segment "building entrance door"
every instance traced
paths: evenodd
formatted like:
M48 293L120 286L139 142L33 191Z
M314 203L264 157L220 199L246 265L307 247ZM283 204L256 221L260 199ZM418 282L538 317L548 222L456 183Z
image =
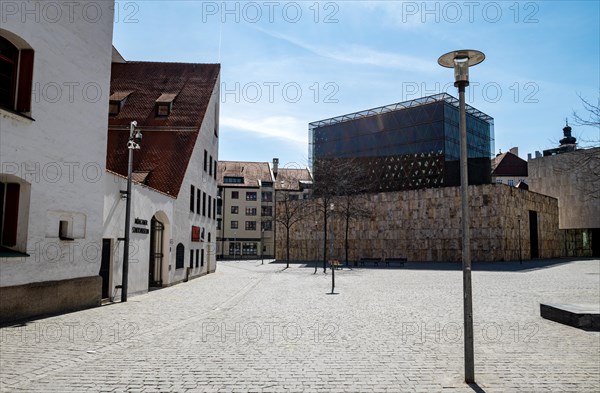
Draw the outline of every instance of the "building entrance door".
M529 217L530 239L530 253L531 259L539 258L539 250L538 227L538 216L536 211L529 211Z
M154 216L151 221L150 247L149 266L149 287L162 287L162 273L163 249L163 243L164 225Z
M106 299L110 297L109 288L110 271L111 249L111 239L103 239L102 244L102 249L101 264L99 274L102 279L102 291L101 298Z

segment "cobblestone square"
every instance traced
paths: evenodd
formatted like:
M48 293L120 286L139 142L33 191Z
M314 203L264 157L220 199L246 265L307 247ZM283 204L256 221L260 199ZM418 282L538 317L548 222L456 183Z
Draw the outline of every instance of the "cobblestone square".
M539 303L599 303L600 291L600 260L565 260L552 261L475 265L473 280L475 335L475 375L478 386L469 387L463 381L462 274L458 264L406 264L405 268L365 268L336 270L336 295L329 295L332 276L297 263L286 269L284 264L249 261L219 262L216 273L182 284L130 298L128 302L33 321L0 329L0 392L278 392L289 391L322 392L542 392L547 391L600 392L600 334L566 326L540 318Z

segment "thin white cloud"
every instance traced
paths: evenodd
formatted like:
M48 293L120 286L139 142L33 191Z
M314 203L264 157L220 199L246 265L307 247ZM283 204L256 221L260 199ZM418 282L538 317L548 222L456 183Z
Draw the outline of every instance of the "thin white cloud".
M308 126L306 122L293 117L285 116L272 116L258 119L247 119L231 117L221 117L220 121L221 126L233 128L242 131L254 133L260 136L287 140L296 143L300 143L307 144L308 138Z
M361 45L354 45L344 46L342 50L335 48L328 47L310 44L296 38L280 33L271 31L255 26L255 28L272 37L285 41L319 56L346 63L361 65L372 65L387 68L391 68L409 71L433 72L437 71L437 64L430 59L426 59L393 53L377 51Z
M425 30L427 27L422 20L420 9L426 6L423 2L419 3L412 1L399 1L360 1L345 3L344 8L354 8L354 10L362 15L365 12L376 13L382 23L388 26L405 30Z

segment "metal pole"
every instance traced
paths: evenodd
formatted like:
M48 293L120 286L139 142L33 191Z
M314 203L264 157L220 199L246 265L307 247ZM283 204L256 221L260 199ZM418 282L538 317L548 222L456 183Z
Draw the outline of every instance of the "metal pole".
M128 282L128 264L129 250L130 228L131 193L132 173L133 150L128 144L128 172L126 196L126 204L124 238L124 245L123 264L122 279L121 302L127 302ZM129 141L132 141L134 127L133 123L130 127L130 136Z
M226 207L226 188L222 188L222 194L221 215L221 221L222 229L221 227L222 232L221 241L221 258L224 259L225 252L224 247L225 242L224 235L224 230L226 223L226 215L225 211Z
M319 235L315 235L316 241L316 247L317 251L316 252L315 267L314 274L316 274L318 270L318 267L320 259L320 245L321 247L320 238L320 233L319 231ZM318 225L316 220L315 222L315 234L316 234L318 230Z
M333 294L334 293L335 283L335 267L333 264L334 246L334 242L333 211L333 204L331 209L332 213L332 219L330 220L331 236L331 246L330 255L332 278L332 288L331 293Z
M518 236L519 252L519 256L520 264L522 264L522 258L521 239L521 221L519 217L518 222Z
M475 382L474 373L474 359L473 326L472 295L470 243L470 221L468 195L468 166L467 143L466 120L465 93L465 87L467 83L459 83L458 88L459 92L460 130L460 165L461 187L462 232L463 277L464 313L464 332L465 380L468 384Z

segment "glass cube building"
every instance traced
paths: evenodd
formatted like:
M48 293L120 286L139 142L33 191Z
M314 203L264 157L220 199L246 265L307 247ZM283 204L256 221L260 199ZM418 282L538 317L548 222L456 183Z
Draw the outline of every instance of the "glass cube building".
M326 167L327 160L348 158L362 166L374 181L369 187L371 192L391 191L460 185L460 167L459 100L446 93L442 93L417 99L309 123L309 157L311 168L315 169L315 163L325 164L316 166L320 168ZM491 184L491 158L494 151L494 125L493 118L468 105L466 105L469 184ZM321 175L315 172L315 181Z

